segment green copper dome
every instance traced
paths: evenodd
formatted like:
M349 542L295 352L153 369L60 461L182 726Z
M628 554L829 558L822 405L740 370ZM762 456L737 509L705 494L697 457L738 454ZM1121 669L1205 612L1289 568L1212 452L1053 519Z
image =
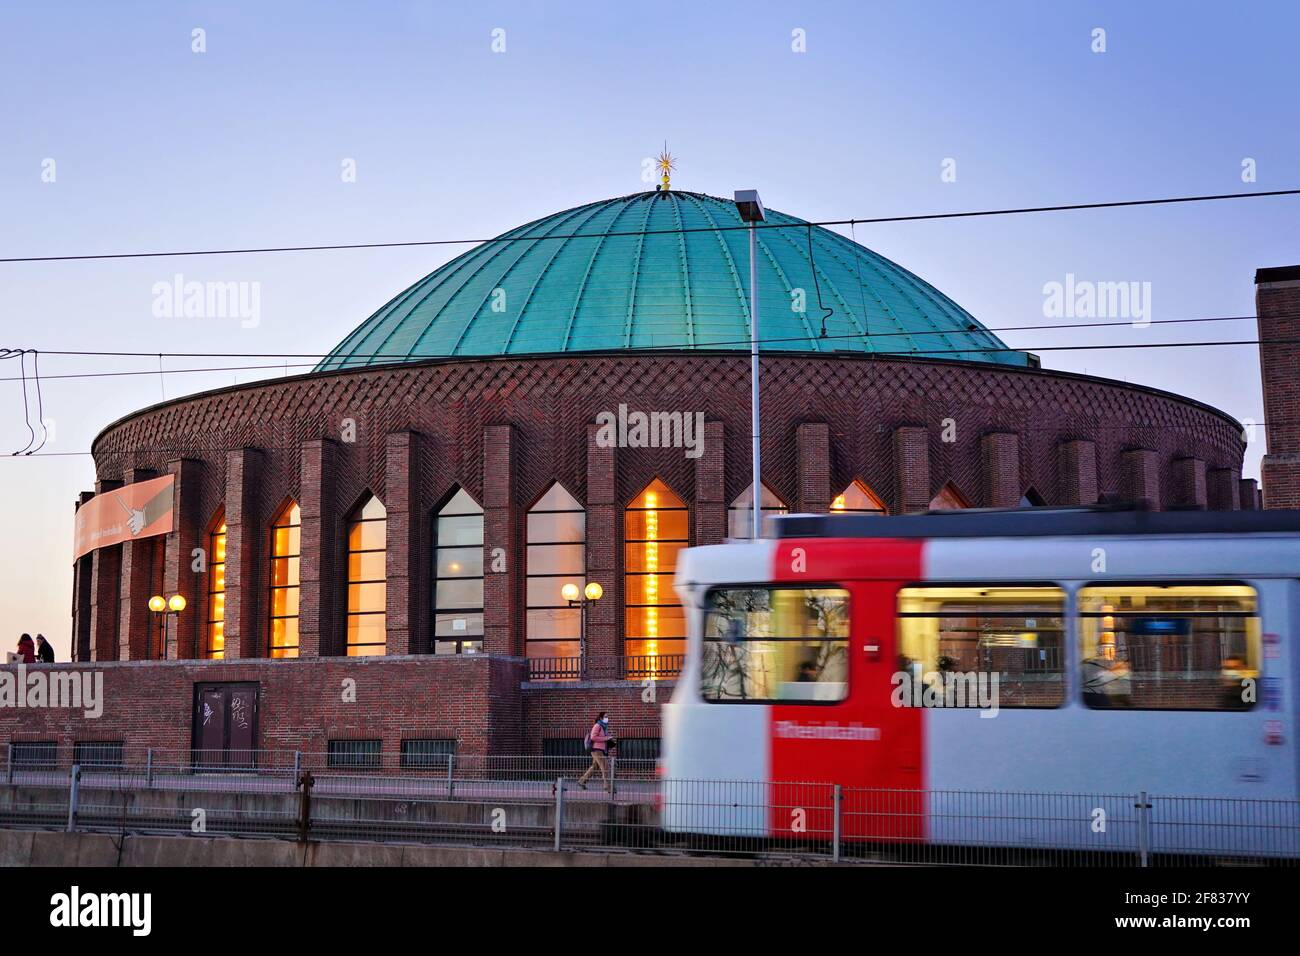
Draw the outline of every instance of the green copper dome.
M647 348L749 350L749 236L743 225L733 202L700 194L672 190L645 192L577 207L521 226L460 255L409 287L359 326L316 367L318 371L446 356L485 356ZM961 307L906 269L832 231L814 225L810 230L802 220L768 209L767 223L792 223L803 228L758 229L759 331L763 351L899 353L1020 365L1030 364L1026 353L1010 351Z

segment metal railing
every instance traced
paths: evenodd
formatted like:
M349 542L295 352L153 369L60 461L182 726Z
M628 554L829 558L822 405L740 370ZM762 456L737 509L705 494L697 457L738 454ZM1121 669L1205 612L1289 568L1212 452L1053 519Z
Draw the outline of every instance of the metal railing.
M578 656L534 658L528 658L528 680L533 681L625 680L632 681L657 680L676 680L685 662L685 654L643 655L583 658Z
M1290 864L1300 863L1300 801L1169 796L1144 793L1062 793L855 788L825 783L774 783L715 780L654 780L652 768L614 761L608 786L597 771L582 788L577 780L592 765L586 759L515 756L460 758L443 768L403 775L328 767L328 754L258 751L256 769L202 766L183 754L155 751L130 764L29 769L6 762L0 781L0 826L127 833L191 834L312 840L410 841L460 845L769 857L831 863L941 865L1157 866L1171 864Z

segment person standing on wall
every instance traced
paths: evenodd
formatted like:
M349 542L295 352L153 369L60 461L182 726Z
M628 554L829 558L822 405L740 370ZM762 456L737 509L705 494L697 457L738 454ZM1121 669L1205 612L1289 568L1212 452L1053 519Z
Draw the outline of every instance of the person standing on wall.
M612 780L607 768L610 748L615 745L615 739L609 730L609 720L606 712L602 711L597 715L595 722L584 739L584 748L591 753L592 764L577 782L582 789L586 789L586 782L598 769L606 788L612 792Z

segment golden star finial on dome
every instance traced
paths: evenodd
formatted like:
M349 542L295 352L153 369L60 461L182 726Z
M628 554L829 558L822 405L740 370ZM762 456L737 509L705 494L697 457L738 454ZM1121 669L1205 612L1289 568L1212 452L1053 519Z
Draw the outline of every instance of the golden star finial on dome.
M666 191L670 189L670 177L671 173L676 167L674 158L668 151L666 141L665 141L663 150L656 160L656 167L661 175L661 184L659 188Z

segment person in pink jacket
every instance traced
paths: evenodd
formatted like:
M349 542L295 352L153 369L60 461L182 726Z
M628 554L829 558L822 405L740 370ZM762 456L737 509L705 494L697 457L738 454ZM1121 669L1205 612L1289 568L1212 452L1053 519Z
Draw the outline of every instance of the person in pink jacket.
M615 745L615 738L609 730L609 720L606 712L602 711L597 716L596 720L588 734L592 764L577 782L582 789L586 789L587 780L598 770L607 789L612 791L610 775L607 770L607 761L611 747Z

